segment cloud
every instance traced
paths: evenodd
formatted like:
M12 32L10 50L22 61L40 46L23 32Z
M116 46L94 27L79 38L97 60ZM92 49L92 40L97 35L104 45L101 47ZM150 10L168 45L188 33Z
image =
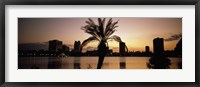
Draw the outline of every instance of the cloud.
M171 35L169 38L163 39L166 41L171 41L178 40L182 38L182 33L178 34Z

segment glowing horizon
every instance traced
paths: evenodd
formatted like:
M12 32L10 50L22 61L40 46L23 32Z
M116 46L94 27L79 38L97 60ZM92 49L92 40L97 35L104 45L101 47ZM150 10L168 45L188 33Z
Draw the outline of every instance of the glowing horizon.
M62 43L69 45L73 45L75 41L79 40L82 42L89 37L91 36L82 30L81 31L80 27L86 25L85 20L86 22L87 18L19 18L18 21L18 30L19 28L18 35L18 42L19 44L28 43L40 43L55 39L62 41L64 42ZM151 52L153 49L153 39L158 37L166 39L173 35L182 33L182 18L113 18L114 21L120 20L119 21L117 29L116 27L117 31L112 35L117 35L121 37L122 41L125 42L130 52L131 51L145 51L145 46L149 46ZM165 50L173 50L178 42L180 40L174 40L172 41L164 41L164 44ZM113 41L109 41L108 44L109 44L109 48L113 49L114 52L118 52L118 49L119 43ZM88 44L85 48L90 47L97 47L98 43L97 42L93 42ZM97 23L97 18L92 18L96 23Z

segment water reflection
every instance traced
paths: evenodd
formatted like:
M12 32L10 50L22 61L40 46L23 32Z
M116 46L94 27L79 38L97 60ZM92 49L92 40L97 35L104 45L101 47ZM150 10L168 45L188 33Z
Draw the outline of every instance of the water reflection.
M57 58L55 59L54 57L54 59L50 57L49 59L48 57L48 69L60 69L62 66L62 59L61 58Z
M169 59L162 54L155 54L149 59L149 63L147 65L148 68L155 69L168 69L171 67L168 67L172 64L171 63L170 59Z
M81 69L80 64L81 63L74 63L74 69Z
M61 58L53 57L20 57L18 60L18 69L96 69L98 60L98 57L65 57ZM102 67L102 69L147 69L149 68L147 62L149 62L149 60L152 60L148 57L105 57L104 63ZM167 68L174 69L182 69L182 62L180 58L169 58L169 60L164 60L166 61L170 61L170 64L172 65L168 65ZM156 68L162 68L167 66L160 66ZM151 62L152 64L155 63L156 65L156 62ZM167 65L169 63L167 63L163 65Z
M120 57L120 69L126 69L126 62L125 64L126 59L125 61L126 58L122 57L121 59Z
M39 66L35 65L33 65L32 64L31 69L40 69Z

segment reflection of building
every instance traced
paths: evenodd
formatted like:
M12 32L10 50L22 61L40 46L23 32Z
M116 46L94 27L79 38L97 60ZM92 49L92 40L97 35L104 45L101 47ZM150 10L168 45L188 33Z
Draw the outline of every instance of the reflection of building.
M81 42L79 41L75 41L74 44L74 52L81 52Z
M153 43L153 47L154 53L156 53L160 54L164 52L164 45L163 38L154 38Z
M149 46L145 46L145 52L148 53L150 52L150 50Z
M49 51L52 52L58 52L62 50L62 41L56 40L50 40L49 43Z
M125 43L124 42L120 42L119 44L119 48L120 54L125 54Z

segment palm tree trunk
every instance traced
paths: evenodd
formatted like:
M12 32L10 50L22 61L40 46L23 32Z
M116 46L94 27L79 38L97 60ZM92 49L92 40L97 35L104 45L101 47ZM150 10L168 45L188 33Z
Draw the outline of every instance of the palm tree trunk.
M98 53L99 59L98 60L97 69L101 69L103 64L104 58L106 54L106 50L107 52L106 48L106 44L104 42L100 42L99 46L98 47Z
M98 62L97 69L101 69L103 64L104 58L106 56L99 56Z

